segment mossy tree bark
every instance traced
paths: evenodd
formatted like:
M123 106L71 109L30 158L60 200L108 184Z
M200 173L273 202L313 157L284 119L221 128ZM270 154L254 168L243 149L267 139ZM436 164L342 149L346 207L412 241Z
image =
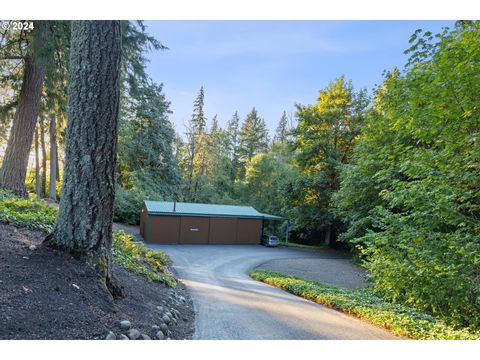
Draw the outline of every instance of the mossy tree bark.
M38 21L36 25L35 35L31 46L24 60L24 71L22 84L18 99L18 103L8 141L4 159L0 171L0 187L7 189L20 196L26 197L27 193L25 185L25 181L29 154L33 139L39 110L43 84L45 76L45 67L41 60L43 48L48 39L50 32L50 24L46 21Z
M46 238L46 243L50 246L67 251L84 260L95 268L103 285L109 290L114 297L123 294L123 290L115 281L111 271L111 258L113 207L115 191L115 177L117 137L118 126L121 46L120 21L73 21L72 26L70 62L70 73L68 96L65 169L57 223L53 233Z

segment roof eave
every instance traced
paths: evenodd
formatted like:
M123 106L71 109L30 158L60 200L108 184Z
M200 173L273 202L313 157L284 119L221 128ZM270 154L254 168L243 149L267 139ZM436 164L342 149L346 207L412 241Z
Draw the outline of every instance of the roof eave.
M194 213L166 212L162 212L148 211L148 208L147 210L149 215L153 215L174 216L182 216L203 217L212 217L233 218L245 218L258 219L262 219L265 217L263 216L258 216L240 215L236 215L214 214L204 214Z

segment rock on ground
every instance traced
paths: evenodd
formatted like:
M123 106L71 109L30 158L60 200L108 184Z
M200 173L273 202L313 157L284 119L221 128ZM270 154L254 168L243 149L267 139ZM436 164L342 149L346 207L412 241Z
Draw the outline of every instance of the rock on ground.
M132 340L136 340L140 338L141 336L141 332L136 329L129 329L127 333L128 338Z
M121 320L119 324L121 329L125 331L129 330L131 327L131 322L127 320Z
M105 340L116 340L116 336L115 333L114 333L111 331L109 331L105 338Z
M104 339L111 329L119 338L121 333L127 332L119 327L119 321L128 319L140 332L154 338L157 330L152 329L152 325L160 325L159 316L164 315L155 310L160 305L171 312L176 309L189 319L188 323L180 323L171 327L169 336L174 339L191 338L193 333L194 312L191 300L185 287L180 281L174 291L189 299L188 305L176 305L167 297L171 287L160 282L152 282L138 275L130 273L122 267L114 263L112 271L125 289L127 297L114 299L97 280L97 274L83 262L66 253L46 247L42 243L47 234L39 231L34 231L0 222L0 340L39 340L43 339L84 340ZM35 252L30 249L31 245L35 246ZM174 274L174 269L166 266ZM36 316L24 316L32 313ZM45 324L54 324L54 326L45 326Z

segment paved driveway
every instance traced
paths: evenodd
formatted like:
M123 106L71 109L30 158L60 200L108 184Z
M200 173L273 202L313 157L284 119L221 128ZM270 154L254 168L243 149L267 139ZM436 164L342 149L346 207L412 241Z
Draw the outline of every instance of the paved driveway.
M323 253L310 253L303 250L283 248L267 248L257 245L148 245L154 248L165 251L172 259L180 277L189 289L193 300L196 313L196 325L194 339L394 339L395 337L383 329L372 326L359 320L293 295L268 285L255 281L248 276L248 270L260 264L273 259L312 258L320 258Z

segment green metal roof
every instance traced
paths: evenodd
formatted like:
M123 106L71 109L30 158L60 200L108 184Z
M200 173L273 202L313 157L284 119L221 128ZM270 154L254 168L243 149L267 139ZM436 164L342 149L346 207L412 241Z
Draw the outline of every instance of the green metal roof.
M207 216L230 217L255 218L278 220L283 220L282 217L261 213L252 207L248 206L225 205L190 203L176 202L175 211L173 211L174 206L174 202L152 201L145 200L145 204L148 214L157 215L167 215L190 216Z

